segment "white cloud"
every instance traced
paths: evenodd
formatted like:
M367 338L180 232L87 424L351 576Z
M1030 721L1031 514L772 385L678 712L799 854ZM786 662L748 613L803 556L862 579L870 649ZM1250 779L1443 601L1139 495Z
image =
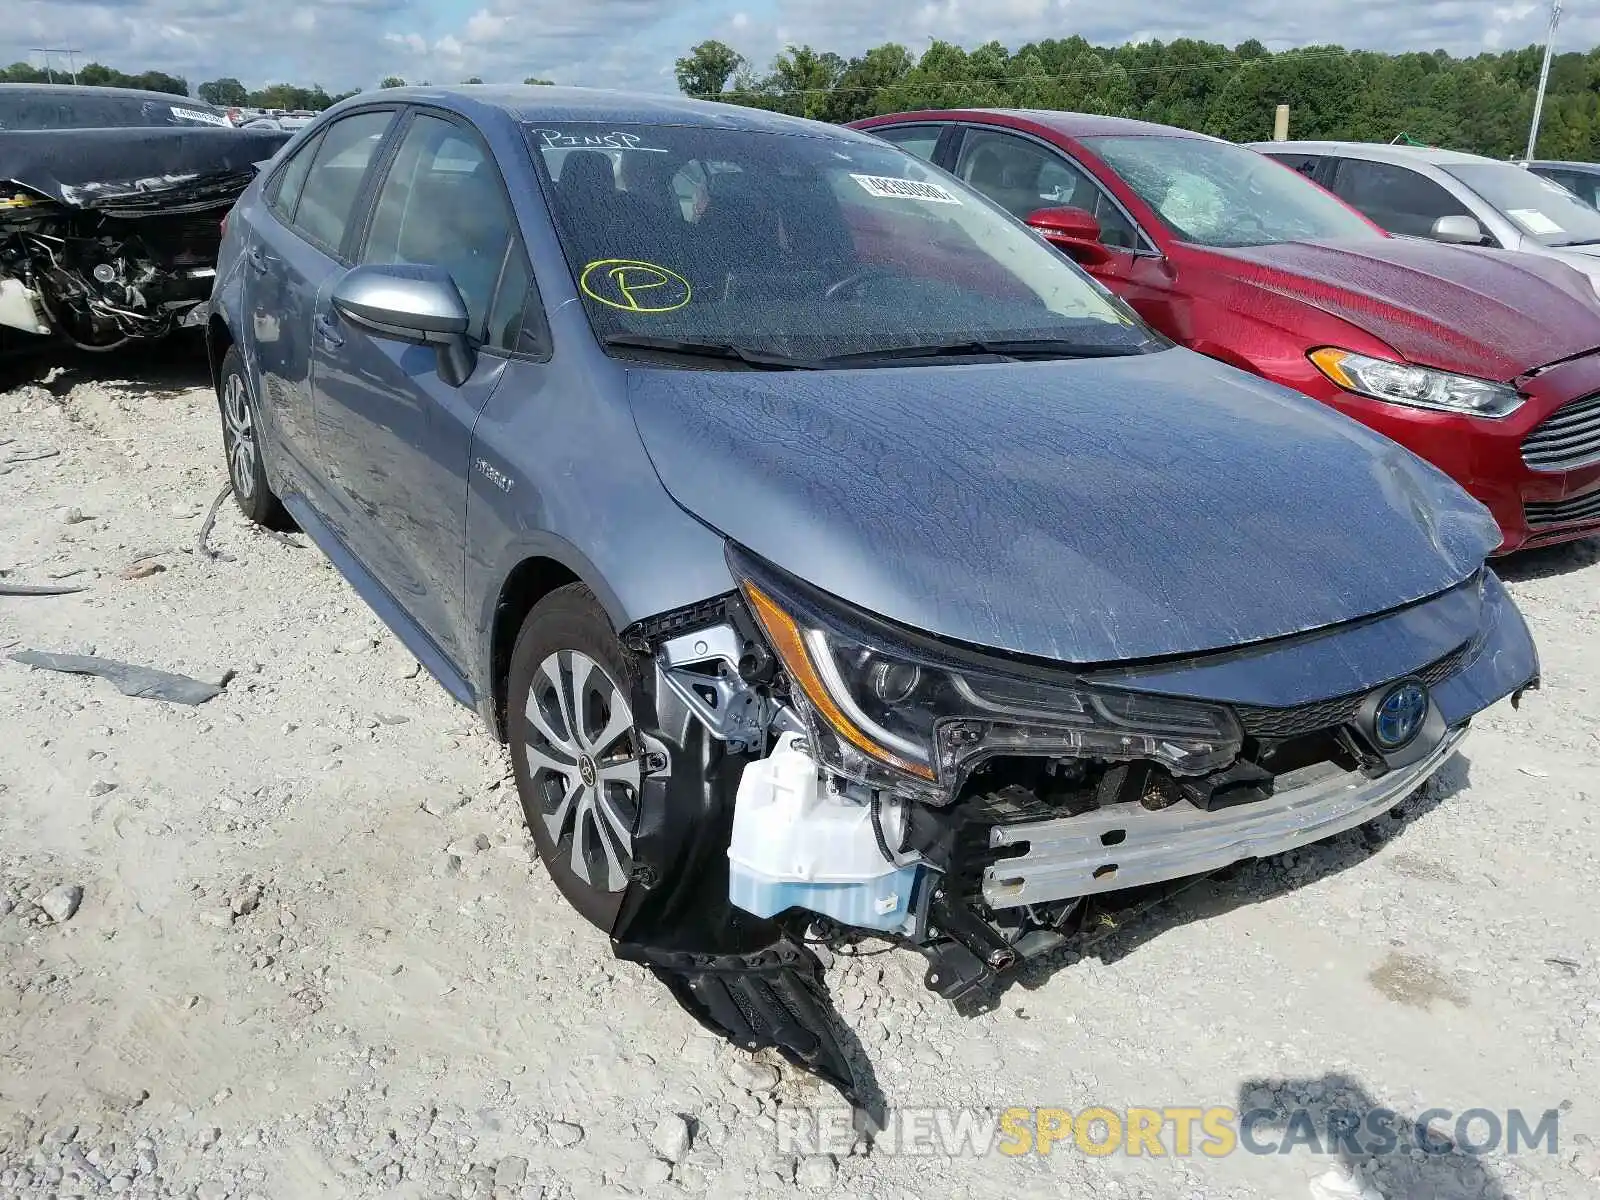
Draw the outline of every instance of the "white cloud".
M504 37L511 25L511 21L507 16L495 14L486 9L480 9L471 16L466 23L464 37L467 42L476 44L497 42Z

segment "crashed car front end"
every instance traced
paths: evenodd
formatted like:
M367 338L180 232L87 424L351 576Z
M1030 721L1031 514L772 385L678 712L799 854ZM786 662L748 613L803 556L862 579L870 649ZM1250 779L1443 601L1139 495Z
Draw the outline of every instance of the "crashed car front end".
M204 127L0 131L0 325L39 335L58 335L90 351L114 348L132 339L158 339L188 322L203 321L214 275L223 218L255 173L257 163L272 156L288 137L280 132Z
M1538 684L1538 656L1525 624L1500 582L1487 568L1435 597L1371 618L1232 651L1086 670L975 649L918 633L857 610L730 544L737 593L629 629L627 643L654 663L648 687L657 767L644 784L633 876L612 934L618 954L647 963L705 1024L751 1048L771 1044L857 1099L862 1090L840 1042L811 944L882 937L927 957L926 985L949 1000L979 1000L1028 963L1064 943L1092 895L1179 879L1307 844L1375 819L1417 791L1460 744L1475 713Z

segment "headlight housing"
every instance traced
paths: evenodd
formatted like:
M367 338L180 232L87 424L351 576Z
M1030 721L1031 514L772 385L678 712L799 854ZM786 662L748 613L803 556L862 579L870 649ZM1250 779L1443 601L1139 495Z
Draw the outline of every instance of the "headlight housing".
M1116 761L1153 760L1180 775L1199 775L1227 766L1240 752L1243 735L1226 707L1086 686L1067 671L1005 660L934 641L850 608L729 545L728 559L751 611L789 677L795 700L806 716L814 753L829 770L863 783L938 803L951 801L973 768L994 755L1097 758Z
M1432 410L1491 418L1503 418L1519 408L1525 400L1513 386L1409 364L1389 361L1327 346L1309 353L1310 360L1328 379L1347 391L1391 403Z

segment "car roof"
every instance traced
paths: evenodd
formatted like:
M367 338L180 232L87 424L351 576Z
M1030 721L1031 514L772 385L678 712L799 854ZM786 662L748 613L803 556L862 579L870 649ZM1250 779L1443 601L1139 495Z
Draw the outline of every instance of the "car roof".
M1205 140L1217 140L1208 135L1168 125L1121 117L1054 110L984 108L969 109L925 110L893 114L892 117L874 118L874 122L912 118L923 119L980 119L985 116L995 116L1045 127L1050 130L1071 137L1118 135L1178 137Z
M1595 163L1569 160L1544 160L1536 159L1527 161L1526 165L1530 167L1537 167L1558 168L1588 174L1600 174L1600 164Z
M379 99L453 103L462 106L478 105L501 110L524 123L583 122L682 126L797 134L854 141L866 136L848 128L752 108L661 93L636 93L616 90L545 85L463 85L442 88L421 86L385 89L353 98L352 103L372 102Z
M1438 166L1486 162L1501 163L1505 160L1440 148L1348 141L1261 141L1248 143L1252 148L1263 152L1284 151L1329 154L1400 164L1428 164Z
M40 83L0 83L0 95L28 92L38 92L61 97L100 98L157 101L205 109L216 109L209 102L185 95L141 89L80 85Z

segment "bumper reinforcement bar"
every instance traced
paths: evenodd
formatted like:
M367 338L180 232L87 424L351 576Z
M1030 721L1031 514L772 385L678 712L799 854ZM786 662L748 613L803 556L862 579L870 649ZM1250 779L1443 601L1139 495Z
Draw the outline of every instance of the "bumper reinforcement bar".
M992 848L1027 846L1024 853L990 865L983 876L983 899L993 908L1005 908L1101 893L1210 872L1247 859L1273 855L1363 824L1388 810L1422 785L1455 749L1467 732L1464 726L1451 730L1429 755L1375 779L1346 771L1301 782L1290 775L1270 799L1208 813L1185 801L1153 812L1132 801L1072 817L995 827L991 832Z

